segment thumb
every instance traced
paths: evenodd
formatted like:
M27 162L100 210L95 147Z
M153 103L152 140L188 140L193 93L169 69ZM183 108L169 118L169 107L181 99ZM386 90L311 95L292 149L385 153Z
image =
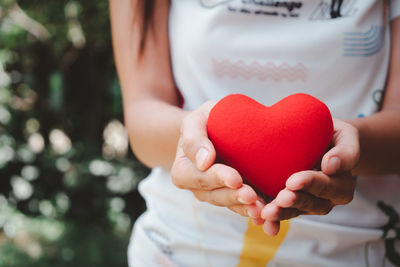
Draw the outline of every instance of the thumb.
M358 131L355 127L347 123L337 119L334 119L334 132L335 130L333 141L334 147L327 152L324 156L321 163L321 168L323 172L327 175L331 175L344 172L350 171L355 168L358 162L360 153L360 149Z
M196 166L200 171L204 171L210 167L214 162L216 157L216 153L213 145L208 138L207 131L207 122L209 113L215 102L210 101L205 103L197 109L188 114L183 121L181 127L181 139L179 143L186 157L190 159Z

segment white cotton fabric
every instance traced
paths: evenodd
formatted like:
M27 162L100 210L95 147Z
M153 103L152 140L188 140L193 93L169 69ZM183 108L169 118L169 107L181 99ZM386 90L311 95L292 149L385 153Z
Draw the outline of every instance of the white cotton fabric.
M278 1L268 0L172 0L169 25L172 67L176 84L184 98L184 108L190 111L210 99L220 99L228 94L239 93L247 95L266 105L270 105L291 94L300 92L313 95L326 103L334 117L343 119L367 116L377 112L387 76L390 51L390 19L400 15L399 0L386 1L376 0L344 0L340 9L331 9L331 0ZM146 201L148 209L136 223L128 253L130 266L234 266L238 264L248 220L225 209L197 201L189 191L177 189L171 182L169 172L156 167L148 178L140 183L139 189ZM348 205L335 207L327 216L304 216L291 220L289 232L269 266L394 266L385 255L385 241L394 237L395 224L385 237L382 228L389 220L389 216L378 207L378 202L382 201L398 213L400 209L400 180L398 176L382 176L378 177L357 177L357 186L354 200Z
M390 5L391 5L390 8L391 19L395 19L399 17L400 15L400 0L391 0Z

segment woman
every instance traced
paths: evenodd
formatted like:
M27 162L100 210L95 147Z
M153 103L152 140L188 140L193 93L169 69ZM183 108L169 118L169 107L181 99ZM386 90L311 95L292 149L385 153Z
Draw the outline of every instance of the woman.
M400 13L399 1L365 0L347 0L338 6L337 16L331 16L331 3L318 0L296 1L183 0L161 1L110 1L113 38L116 62L123 92L125 119L133 151L141 161L154 170L139 186L148 208L135 225L129 252L130 266L267 266L399 266L400 262L395 250L397 215L400 205L397 190L400 186L398 158L400 147L400 19L395 19ZM267 204L260 200L252 188L244 184L239 173L229 166L214 163L215 151L206 134L207 116L215 101L230 93L243 93L266 105L271 105L286 96L298 92L308 93L324 101L333 113L335 132L333 146L322 158L320 171L306 171L294 174L288 180L285 187L273 201Z

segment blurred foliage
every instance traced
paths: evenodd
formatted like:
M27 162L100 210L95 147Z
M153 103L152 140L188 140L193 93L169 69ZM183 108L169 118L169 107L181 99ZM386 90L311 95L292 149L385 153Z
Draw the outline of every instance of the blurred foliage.
M134 157L128 148L127 134L123 125L121 93L113 62L107 0L54 1L48 0L0 0L0 266L126 266L126 251L133 222L144 209L144 203L137 191L137 182L149 172Z

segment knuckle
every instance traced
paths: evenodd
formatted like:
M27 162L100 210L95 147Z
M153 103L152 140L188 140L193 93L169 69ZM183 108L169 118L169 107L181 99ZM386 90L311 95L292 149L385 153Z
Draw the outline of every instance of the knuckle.
M214 164L210 169L209 175L212 175L214 180L217 185L224 185L225 183L226 176L230 175L230 173L226 171L225 170L223 165L219 164Z
M298 179L302 179L306 185L308 187L312 188L317 186L318 185L318 181L313 173L312 173L308 171L305 171L298 173L296 177Z
M354 198L354 194L348 194L344 196L343 196L340 202L341 205L349 204L353 199Z
M331 195L329 194L332 189L331 187L326 184L322 184L318 186L318 191L317 195L321 197L327 196Z
M185 155L189 157L193 154L196 142L197 140L198 142L198 138L190 134L185 134L182 136L181 145L181 146Z
M239 212L238 212L241 216L248 217L248 209L245 207L243 206L239 208Z
M194 195L196 198L197 199L201 202L207 202L208 200L206 196L204 196L206 195L197 191L192 191Z
M227 206L222 203L218 201L214 198L211 196L210 197L207 201L211 204L217 206L222 207Z
M204 190L208 188L208 184L202 176L197 176L193 179L195 179L195 183L196 187L202 190Z
M184 189L182 176L181 175L180 168L178 164L174 163L171 169L171 179L173 184L180 189Z
M322 209L321 213L319 214L323 215L326 215L330 213L333 208L333 206L331 205L329 206L328 206Z
M303 206L307 204L307 200L305 198L302 194L297 192L293 192L292 196L289 197L287 201L287 206Z

